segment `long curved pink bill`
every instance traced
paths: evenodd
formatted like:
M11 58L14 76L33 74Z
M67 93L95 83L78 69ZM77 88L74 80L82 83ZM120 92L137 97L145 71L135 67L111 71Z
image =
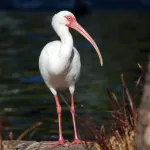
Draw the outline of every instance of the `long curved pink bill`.
M84 36L88 41L92 44L96 51L100 60L100 63L102 67L103 65L103 61L102 56L98 47L95 42L92 38L84 29L81 25L76 22L72 23L70 27L74 29Z

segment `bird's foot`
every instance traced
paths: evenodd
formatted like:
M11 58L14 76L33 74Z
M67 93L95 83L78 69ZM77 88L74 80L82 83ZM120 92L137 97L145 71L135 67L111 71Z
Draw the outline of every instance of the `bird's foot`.
M58 146L62 146L65 147L69 145L64 144L69 141L67 140L57 140L59 141L56 141L52 142L54 141L50 142L44 144L48 144L51 145L50 150L52 150L56 147Z
M75 139L72 143L69 144L71 145L73 145L78 144L76 145L83 144L91 144L93 142L88 141L84 141L79 139Z

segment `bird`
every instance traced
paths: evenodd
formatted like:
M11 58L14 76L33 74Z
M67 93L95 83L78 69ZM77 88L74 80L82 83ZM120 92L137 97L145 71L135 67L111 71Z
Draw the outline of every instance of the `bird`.
M76 48L74 46L73 42L73 38L70 32L69 33L69 28L71 28L77 31L82 35L92 44L96 51L98 55L100 62L101 66L103 66L103 60L102 56L98 47L93 39L77 21L74 15L70 12L66 10L62 10L54 15L52 18L51 24L54 30L57 34L59 36L60 40L53 41L46 44L42 50L39 57L39 67L40 73L46 85L53 95L56 103L56 109L58 117L59 137L58 141L51 142L52 145L56 146L60 145L64 146L67 140L64 140L62 133L61 107L58 96L58 91L61 90L69 89L70 94L71 98L70 112L71 112L74 130L74 139L71 143L72 145L77 144L79 144L83 141L78 137L75 118L74 96L75 87L76 83L79 78L81 69L81 64L80 55Z

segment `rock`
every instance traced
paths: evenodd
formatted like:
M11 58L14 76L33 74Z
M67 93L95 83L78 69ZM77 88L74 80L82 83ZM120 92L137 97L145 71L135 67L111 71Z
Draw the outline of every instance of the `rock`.
M35 142L37 141L23 141L11 140L7 140L9 141L4 141L2 142L3 150L50 150L52 146L53 145L48 144L52 141L47 142L49 141ZM69 143L67 143L66 142L65 147L61 146L58 146L53 149L53 150L57 150L55 149L60 150L85 150L89 149L92 150L96 150L95 146L92 144L88 144L88 149L85 144L81 144L77 145L69 146Z

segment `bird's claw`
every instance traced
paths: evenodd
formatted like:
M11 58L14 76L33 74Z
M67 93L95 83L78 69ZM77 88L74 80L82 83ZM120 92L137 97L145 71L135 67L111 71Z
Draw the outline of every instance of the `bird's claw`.
M68 146L64 144L69 141L67 140L61 140L54 142L50 142L49 144L53 146L49 149L52 150L56 147L59 146L67 147L65 146Z
M71 145L73 145L78 144L76 145L83 144L91 144L92 142L87 141L83 141L79 139L75 139L72 143L69 144Z
M69 141L67 140L59 140L57 141L45 143L47 146L47 144L51 145L50 150L53 150L55 147L60 146L66 147L67 145L64 144Z

